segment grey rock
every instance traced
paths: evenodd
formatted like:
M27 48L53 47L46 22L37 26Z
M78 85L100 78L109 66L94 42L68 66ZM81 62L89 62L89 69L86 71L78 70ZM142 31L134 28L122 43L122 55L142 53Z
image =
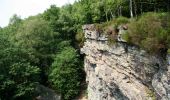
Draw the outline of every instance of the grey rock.
M35 90L36 94L38 94L38 96L36 98L36 100L61 100L61 95L56 93L55 91L49 88L42 85L37 85L36 92Z
M95 29L93 25L85 25L87 26L83 26L84 32L85 32L86 40L82 49L81 48L81 53L83 53L87 56L85 56L84 67L87 75L86 80L88 84L88 100L155 100L153 99L162 100L170 100L170 67L168 63L168 61L164 61L155 55L156 56L152 56L148 54L143 50L139 50L137 47L133 46L128 46L124 40L119 41L118 43L112 46L108 46L107 36L102 35L102 38ZM87 35L90 31L93 35Z

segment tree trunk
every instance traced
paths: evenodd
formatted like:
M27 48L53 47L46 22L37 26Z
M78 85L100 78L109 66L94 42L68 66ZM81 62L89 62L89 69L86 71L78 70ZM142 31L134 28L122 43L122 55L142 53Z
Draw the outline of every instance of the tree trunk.
M113 20L114 16L113 13L110 9L110 12Z
M142 1L140 0L140 9L141 15L143 12L143 10Z
M108 13L106 9L105 12L107 23L108 21Z
M137 5L135 0L134 1L134 5L135 17L137 17Z
M120 16L119 11L119 6L117 6L117 10L118 18Z
M122 8L121 4L119 8L120 14L121 17L122 15Z
M131 2L129 2L130 14L131 18L133 18L133 9L132 4L132 0L128 0Z

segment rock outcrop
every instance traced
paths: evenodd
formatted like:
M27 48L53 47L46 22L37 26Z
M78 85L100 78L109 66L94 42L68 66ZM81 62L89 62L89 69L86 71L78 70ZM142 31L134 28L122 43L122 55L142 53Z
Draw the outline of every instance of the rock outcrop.
M126 42L119 41L111 46L108 43L107 36L101 35L95 29L94 25L84 25L83 28L85 35L86 40L82 49L81 48L81 53L84 53L85 55L84 67L87 75L86 80L88 84L88 100L157 100L155 99L162 100L170 100L170 65L164 60L158 56L152 56L143 50L141 50L137 47L128 45Z
M55 91L49 88L42 85L37 85L36 89L35 94L37 94L37 98L36 96L35 100L61 100L61 95L56 93Z

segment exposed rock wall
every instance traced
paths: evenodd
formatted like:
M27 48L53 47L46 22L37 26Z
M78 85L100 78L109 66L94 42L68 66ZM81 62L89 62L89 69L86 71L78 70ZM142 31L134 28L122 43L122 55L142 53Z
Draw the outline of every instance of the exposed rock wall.
M86 80L88 84L88 100L154 100L159 99L166 100L170 100L170 67L168 64L165 60L161 60L158 56L152 56L148 54L143 50L141 50L134 46L130 46L128 45L124 42L119 42L111 46L108 45L108 41L106 36L100 35L95 29L94 25L85 25L83 28L85 35L86 40L82 49L81 48L81 52L85 54L85 59L84 64L85 70L87 75Z

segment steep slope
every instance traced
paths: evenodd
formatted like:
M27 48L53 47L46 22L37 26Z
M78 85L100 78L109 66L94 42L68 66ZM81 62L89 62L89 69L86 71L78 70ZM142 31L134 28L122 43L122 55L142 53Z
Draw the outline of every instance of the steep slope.
M84 25L83 28L85 35L86 40L82 49L81 48L81 53L84 53L86 55L85 58L84 65L87 76L86 80L88 84L88 100L153 100L157 99L168 100L170 99L170 67L167 62L167 61L158 56L152 56L147 53L143 50L141 50L135 46L131 46L122 41L114 44L112 46L108 45L108 41L107 36L99 34L94 25Z

